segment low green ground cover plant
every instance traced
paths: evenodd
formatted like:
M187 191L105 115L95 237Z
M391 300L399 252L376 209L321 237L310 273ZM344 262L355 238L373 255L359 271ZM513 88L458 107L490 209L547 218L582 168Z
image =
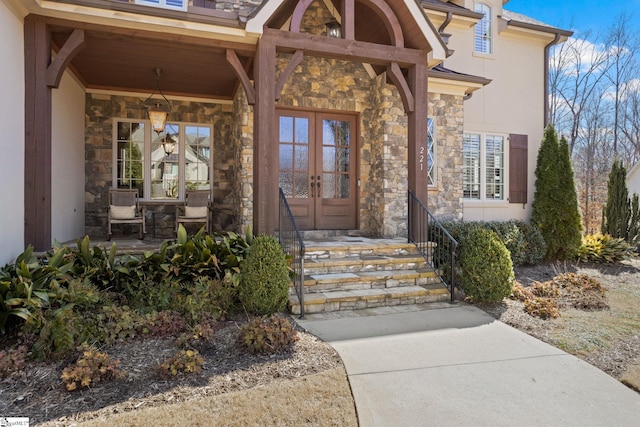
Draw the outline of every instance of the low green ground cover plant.
M270 316L255 319L251 322L247 324L241 329L239 339L241 345L251 353L271 354L283 351L291 346L297 339L297 332L289 321L280 315L275 314Z
M109 355L94 348L86 345L82 349L82 354L74 364L67 367L63 370L61 377L67 391L74 391L89 387L98 382L113 379L126 378L126 374L118 368L120 364L119 360L112 360Z
M250 231L244 236L234 233L208 235L202 230L190 238L181 226L176 240L163 243L157 251L147 252L140 256L118 255L114 243L107 249L92 247L88 237L80 239L75 247L55 245L52 251L42 256L36 256L30 246L13 261L0 269L0 331L6 348L12 351L0 354L0 365L6 365L9 371L11 360L18 364L15 351L21 345L26 347L30 356L36 359L60 359L72 355L82 343L100 346L144 336L178 336L190 331L201 338L208 336L203 327L238 311L241 306L238 291L243 263L254 241ZM277 254L284 259L282 252L273 247L267 256L275 260ZM256 254L253 263L262 262Z

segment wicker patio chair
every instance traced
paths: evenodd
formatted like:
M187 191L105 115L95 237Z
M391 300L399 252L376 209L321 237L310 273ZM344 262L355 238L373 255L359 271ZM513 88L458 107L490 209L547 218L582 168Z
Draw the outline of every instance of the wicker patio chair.
M146 233L145 218L145 207L139 205L138 189L109 189L109 203L107 216L108 224L107 240L111 240L112 230L112 224L139 224L139 238L144 239Z
M209 234L211 219L211 194L209 190L190 190L192 191L187 191L184 206L176 206L176 233L180 224L195 223L203 223L205 226L205 231Z

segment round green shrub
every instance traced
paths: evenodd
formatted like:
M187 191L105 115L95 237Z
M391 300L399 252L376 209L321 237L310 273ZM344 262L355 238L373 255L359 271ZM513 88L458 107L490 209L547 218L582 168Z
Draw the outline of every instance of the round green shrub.
M460 255L461 276L460 281L466 296L475 301L495 302L509 296L513 292L514 278L513 265L508 250L495 233L489 230L481 228L474 228L466 237Z
M242 265L241 278L238 288L238 294L241 302L248 312L260 315L269 315L283 310L288 299L288 294L290 279L285 255L278 241L273 236L261 235L256 237Z

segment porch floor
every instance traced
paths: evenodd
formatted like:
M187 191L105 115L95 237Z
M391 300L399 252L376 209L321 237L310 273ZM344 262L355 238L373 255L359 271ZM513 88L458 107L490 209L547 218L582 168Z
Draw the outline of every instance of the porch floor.
M309 237L304 236L304 240L305 246L312 250L307 250L307 258L322 258L322 252L334 250L342 251L347 257L350 254L361 254L363 250L369 250L373 251L377 248L383 248L391 249L396 248L399 250L407 245L407 239L402 237L394 238L385 238L367 237L351 235L340 235L324 237L318 237L313 235ZM91 247L110 248L112 243L116 243L117 253L141 253L158 249L162 243L170 239L146 237L144 239L140 239L133 237L113 237L110 241L103 239L93 239L90 241ZM72 248L77 246L76 240L61 243L61 244Z
M114 237L109 241L102 239L94 239L90 240L90 245L92 248L96 246L105 249L109 249L112 243L116 243L117 253L120 254L141 254L147 251L156 251L166 239L145 237L145 239L140 239L128 237ZM72 248L77 247L77 241L73 241L63 242L62 245Z

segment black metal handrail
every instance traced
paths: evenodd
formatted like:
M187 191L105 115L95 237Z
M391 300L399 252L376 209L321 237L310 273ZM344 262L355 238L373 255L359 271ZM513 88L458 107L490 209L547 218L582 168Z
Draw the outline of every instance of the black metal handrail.
M304 267L305 245L296 224L290 208L282 189L281 187L279 190L279 232L278 234L280 243L286 255L291 256L291 267L294 272L293 284L300 304L300 319L304 318L305 311L304 308Z
M442 225L429 211L410 189L408 195L408 241L415 244L418 250L425 258L429 264L434 270L443 284L449 289L451 297L451 302L454 302L455 280L455 253L458 243ZM450 271L450 282L448 285L443 276L444 269L447 264Z

